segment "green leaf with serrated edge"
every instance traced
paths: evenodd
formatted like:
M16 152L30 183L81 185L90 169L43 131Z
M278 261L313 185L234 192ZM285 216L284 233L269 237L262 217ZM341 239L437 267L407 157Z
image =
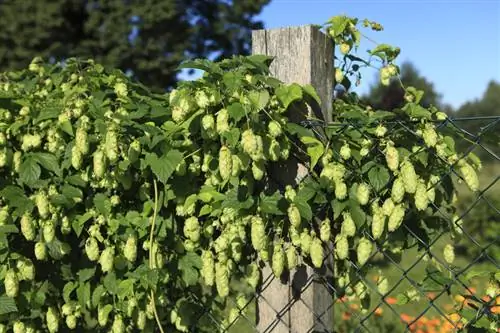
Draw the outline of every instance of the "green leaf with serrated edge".
M322 144L318 144L307 148L307 153L311 159L310 166L310 170L312 171L321 157L323 156L324 152L324 148Z
M246 115L244 114L246 113L244 108L240 103L236 102L227 106L227 109L229 117L235 121L236 122L237 122Z
M210 214L212 212L212 208L211 205L205 205L201 207L199 214L199 216L204 216Z
M194 285L198 282L199 276L198 269L201 269L202 263L200 256L192 252L188 252L182 256L178 263L178 267L181 272L183 282L188 286Z
M80 305L84 308L85 308L90 305L91 294L90 287L90 283L86 282L88 283L84 283L80 284L76 291L77 293L77 298L79 302Z
M224 200L226 196L225 195L218 192L214 187L206 185L204 185L201 189L198 198L202 201L206 203L213 201L215 202Z
M106 275L102 281L103 281L103 284L107 291L112 295L116 295L118 291L118 284L117 282L115 273L112 271Z
M78 287L78 283L71 281L65 284L63 288L63 298L66 303L70 302L71 300L71 295L74 290Z
M14 225L0 225L0 235L3 235L15 233L19 233L19 229Z
M368 171L368 176L370 183L375 190L377 192L378 192L385 188L388 183L389 183L390 177L389 171L384 167L379 165L378 166L371 168L369 172Z
M299 210L301 217L308 221L312 220L313 214L312 215L312 210L309 204L306 202L302 200L301 200L296 197L293 202Z
M240 188L236 188L229 190L226 194L225 199L222 203L221 208L249 209L254 203L254 199L250 196L248 194L242 187L238 187Z
M96 269L95 266L94 268L90 268L82 269L77 273L79 279L79 283L83 283L94 277Z
M248 95L248 97L255 109L258 111L262 110L267 104L269 102L270 98L269 92L266 90L262 90L258 91L250 91Z
M37 180L39 180L41 173L41 169L37 162L34 158L28 156L21 164L19 170L19 172L20 180L24 183L30 186L30 185L34 184Z
M103 285L98 285L94 290L92 293L91 308L95 308L100 304L100 300L105 294L106 293L105 288Z
M319 104L321 104L321 100L315 89L312 85L308 84L307 84L302 87L302 88L305 93L310 96Z
M118 291L117 295L119 299L125 299L125 298L133 295L134 293L134 286L135 280L133 279L127 279L120 281L120 282L118 286Z
M107 196L101 193L99 193L94 196L93 202L99 213L107 217L110 215L112 207L111 202Z
M334 217L334 219L337 219L348 205L349 202L347 201L340 201L336 199L335 199L331 201L331 206L333 211Z
M225 139L225 143L230 147L234 148L235 147L239 144L240 132L241 131L237 128L233 128L228 131L225 132L220 136Z
M349 211L353 220L355 223L357 228L358 228L364 225L366 221L366 215L364 211L362 209L357 201L355 200L350 199L349 202Z
M285 130L289 133L293 135L297 135L300 137L314 137L315 135L313 131L297 124L291 123L287 123L285 126Z
M68 120L64 120L66 121L59 122L59 128L66 133L71 136L74 136L74 133L72 125L70 121Z
M286 201L282 195L277 191L272 194L272 195L268 196L263 193L260 194L259 205L261 212L270 214L279 215L285 215L286 209L286 205L287 207Z
M63 195L68 199L72 200L79 199L79 200L83 199L83 192L79 188L66 184L62 187L61 191L62 195Z
M177 150L170 150L168 153L160 157L159 157L154 153L150 153L146 154L146 162L151 168L156 177L163 183L167 183L168 180L175 170L177 166L183 159L183 154Z
M0 296L0 316L6 315L10 313L16 312L18 311L15 300L5 295L1 295L3 296Z
M312 186L308 186L307 184L297 190L296 194L296 198L298 201L302 201L306 202L313 198L316 195L317 189Z
M297 84L294 83L289 85L284 85L280 87L276 90L276 95L285 108L285 109L289 107L289 105L295 101L303 99L302 98L302 88Z
M78 237L81 235L81 232L86 222L90 220L93 216L94 215L90 212L86 212L85 214L76 216L72 221L72 227L75 233Z
M27 156L29 156L45 169L54 173L59 177L63 174L60 168L59 163L55 155L54 155L50 153L43 153L40 152L36 153L31 153Z

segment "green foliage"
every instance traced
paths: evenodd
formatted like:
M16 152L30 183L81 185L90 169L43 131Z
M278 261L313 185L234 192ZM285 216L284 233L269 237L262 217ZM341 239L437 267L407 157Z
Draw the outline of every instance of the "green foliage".
M263 28L262 23L254 18L270 0L259 0L239 1L235 3L217 0L197 0L177 1L173 0L153 1L134 1L130 2L118 0L94 1L81 1L61 0L46 2L34 0L7 0L1 2L0 39L0 71L16 70L26 67L31 59L37 56L58 61L73 57L90 58L109 68L118 68L125 72L130 71L136 79L157 91L173 86L176 81L178 63L184 59L194 57L212 57L214 52L219 60L235 54L248 55L251 30Z
M70 58L64 66L43 64L38 57L24 71L3 73L0 79L0 131L5 137L0 185L1 225L0 279L5 277L0 320L10 326L15 322L54 332L74 328L82 331L119 332L126 330L156 331L217 331L205 310L222 319L222 328L232 325L240 310L227 300L246 300L258 289L260 279L259 262L269 263L277 277L296 265L323 266L323 244L336 234L335 283L348 295L368 294L361 281L354 288L339 281L355 280L355 268L365 275L376 247L396 253L419 244L403 225L424 239L451 228L446 217L455 213L452 181L434 182L460 158L452 141L436 132L434 122L442 117L435 108L426 109L418 105L418 92L410 90L407 104L397 112L374 111L348 99L335 101L334 123L322 135L289 121L291 110L305 112L317 96L310 86L286 85L269 76L269 57L252 56L226 59L217 63L198 59L181 65L205 70L200 80L181 83L169 95L158 95L131 81L121 71L108 71L92 61L82 62ZM300 183L275 190L271 170L298 158L310 171ZM358 37L357 19L333 18L327 29L334 39L347 38L355 44ZM460 160L468 186L476 191L475 170L467 159ZM398 49L384 46L373 52L390 63L397 54ZM386 127L394 120L403 122L411 129ZM382 209L381 204L396 196L393 209ZM385 218L395 221L385 230ZM432 149L440 158L428 158ZM29 261L34 264L34 279L30 270ZM376 214L377 228L370 228ZM375 31L381 26L367 22ZM388 66L387 75L397 75ZM386 153L390 146L398 152Z

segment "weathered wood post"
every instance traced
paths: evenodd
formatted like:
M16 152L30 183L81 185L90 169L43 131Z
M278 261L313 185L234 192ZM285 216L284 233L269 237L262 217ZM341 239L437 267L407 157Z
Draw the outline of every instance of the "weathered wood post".
M331 40L316 27L308 26L252 31L252 53L267 55L276 57L270 68L273 76L286 83L310 84L315 88L321 100L320 108L323 117L326 121L331 121L333 78L333 45ZM287 285L273 277L270 267L265 267L263 271L263 279L264 283L257 304L257 325L259 332L285 333L332 332L333 325L332 293L322 284L310 281L314 273L312 269L302 269L292 272ZM287 166L287 170L295 174L287 176L291 182L307 173L307 168L297 163Z

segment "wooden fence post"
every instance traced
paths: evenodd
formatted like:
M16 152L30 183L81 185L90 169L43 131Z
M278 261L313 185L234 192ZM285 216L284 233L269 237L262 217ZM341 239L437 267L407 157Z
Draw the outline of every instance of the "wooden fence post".
M286 83L311 84L316 90L321 100L321 110L323 118L327 121L331 121L331 116L333 93L333 45L331 40L317 28L310 25L297 27L252 31L252 53L276 57L270 68L272 76ZM257 325L259 332L284 333L331 332L333 328L333 295L323 284L313 281L314 271L309 268L303 268L292 272L288 284L284 283L273 277L270 267L264 267L263 272L263 286L257 304ZM295 161L295 165L287 166L287 170L292 170L296 175L289 175L291 179L302 178L307 172L307 168Z

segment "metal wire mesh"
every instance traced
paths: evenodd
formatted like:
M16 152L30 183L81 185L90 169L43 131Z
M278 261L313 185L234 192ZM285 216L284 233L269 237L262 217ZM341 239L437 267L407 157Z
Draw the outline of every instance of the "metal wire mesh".
M466 186L459 186L464 180L454 165L441 177L451 176L459 187L457 206L459 214L458 219L448 219L461 234L461 239L456 248L457 259L450 265L443 259L442 248L451 236L445 232L439 233L431 239L409 223L402 225L410 236L413 248L397 256L369 234L364 235L376 244L376 248L368 262L368 274L363 274L355 262L347 261L354 272L355 279L342 288L335 282L331 248L327 248L326 268L321 271L301 268L293 274L302 276L300 281L279 282L289 284L290 297L278 307L266 291L277 279L269 269L265 269L260 290L239 310L237 318L224 325L223 320L227 313L214 314L201 306L198 317L211 323L215 331L244 333L249 332L389 332L455 332L485 320L492 321L499 318L500 308L500 295L486 296L487 278L476 272L498 273L500 257L500 147L497 133L500 129L500 116L468 118L449 118L438 125L439 131L454 137L458 150L466 156L472 152L481 157L484 165L480 173L480 191L472 193ZM332 302L319 312L301 296L311 288L319 285L322 293L327 293ZM307 329L298 330L290 324L291 309L300 305L301 311L307 311L313 315L316 323ZM360 283L375 296L364 310L360 308L361 297L346 297L346 288L356 288ZM259 304L265 304L268 312L272 308L273 320L265 327L259 324ZM415 135L415 142L422 140L405 122L395 121L386 125L389 131L402 128ZM385 293L381 293L377 285L380 272L388 279L389 287ZM326 126L320 122L307 121L301 125L313 129ZM327 125L343 128L357 128L355 123ZM333 326L324 317L333 313ZM437 264L438 270L427 264L432 261ZM228 300L232 306L236 300ZM439 212L441 207L433 207ZM426 149L422 143L420 149ZM440 158L434 154L432 158ZM408 302L409 294L412 300Z

